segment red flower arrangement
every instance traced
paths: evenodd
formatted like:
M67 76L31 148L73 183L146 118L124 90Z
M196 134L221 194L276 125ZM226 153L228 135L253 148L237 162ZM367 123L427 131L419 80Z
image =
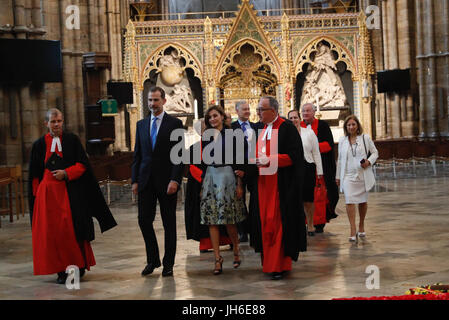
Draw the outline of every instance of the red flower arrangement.
M427 294L425 295L414 295L392 296L387 296L373 297L367 298L363 297L359 297L344 299L332 299L335 300L346 300L344 301L351 300L415 300L413 301L422 300L449 300L449 294Z
M438 284L422 286L410 289L406 293L406 295L398 296L390 296L372 297L368 298L364 297L357 297L346 299L332 299L335 300L416 300L449 300L449 285L444 285L437 283Z

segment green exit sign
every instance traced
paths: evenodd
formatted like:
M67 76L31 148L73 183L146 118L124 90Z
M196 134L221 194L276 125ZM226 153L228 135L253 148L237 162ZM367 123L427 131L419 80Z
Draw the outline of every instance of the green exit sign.
M114 99L110 99L106 100L102 100L100 101L102 112L102 116L106 117L107 116L114 116L118 115L118 104L116 100Z

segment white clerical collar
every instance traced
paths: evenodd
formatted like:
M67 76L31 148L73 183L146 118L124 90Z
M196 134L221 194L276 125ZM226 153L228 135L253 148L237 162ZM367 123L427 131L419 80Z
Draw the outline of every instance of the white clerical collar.
M271 140L272 130L272 129L274 122L276 122L279 116L275 116L277 117L271 122L267 124L267 129L266 127L265 133L262 139L262 141L269 140Z
M58 148L59 152L62 152L62 145L59 137L53 136L51 147L51 150L50 150L52 153L55 152L56 147Z

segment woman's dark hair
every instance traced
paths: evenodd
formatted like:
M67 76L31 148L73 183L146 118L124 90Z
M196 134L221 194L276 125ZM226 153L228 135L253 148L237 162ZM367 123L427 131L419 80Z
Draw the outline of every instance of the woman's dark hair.
M290 115L290 113L295 112L297 113L299 119L301 119L301 117L299 111L300 110L293 109L295 110L291 110L288 112L287 119L289 119Z
M222 107L221 107L217 105L211 105L207 110L205 114L205 121L206 129L208 129L212 128L209 121L210 119L210 112L214 110L221 114L223 117L223 128L225 128L229 129L230 127L225 125L225 124L227 117Z
M349 134L347 130L347 124L350 120L354 120L357 124L357 135L361 135L363 133L363 129L361 125L359 120L358 119L355 115L350 115L345 119L343 127L345 136L348 136Z

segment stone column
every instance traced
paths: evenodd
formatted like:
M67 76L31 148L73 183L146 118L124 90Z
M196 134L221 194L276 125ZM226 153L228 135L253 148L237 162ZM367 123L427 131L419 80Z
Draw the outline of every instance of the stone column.
M388 32L389 40L389 44L388 48L389 54L389 69L395 69L399 68L398 41L397 22L398 24L397 13L396 0L392 1L390 0L387 4L389 18L388 23L389 28ZM400 99L399 94L395 93L387 93L388 99L388 106L391 110L391 116L390 131L393 138L398 138L402 136L401 127L401 110Z
M443 113L446 117L441 119L440 132L441 137L449 138L449 0L441 0L441 19L442 31L440 49L441 47L442 56L440 60L444 66L442 66L440 70L443 70L441 79L440 88L442 88L443 94L443 103L442 107L444 108Z
M39 135L39 131L35 121L37 118L36 106L32 102L30 98L30 89L29 85L16 87L18 88L18 104L20 112L20 123L12 124L10 125L16 125L20 128L22 140L21 145L22 162L27 163L28 161L28 156L33 142ZM16 34L16 38L21 39L26 39L29 30L26 25L27 21L26 1L22 0L18 0L14 2L14 17L15 25L13 30ZM20 160L17 158L16 162ZM15 93L11 94L15 96Z
M77 30L74 30L74 51L73 56L74 70L76 101L76 110L77 132L83 144L85 143L85 134L84 101L83 76L82 69L82 57L87 49L87 43L88 39L87 34L88 31L87 26L87 9L85 1L77 0L71 2L80 7L81 21L81 29Z
M66 0L61 0L59 3L60 22L62 48L63 64L64 67L63 72L63 110L66 128L72 132L78 134L79 128L78 116L77 97L76 86L77 88L76 69L76 61L73 57L75 49L75 43L74 39L76 34L75 30L68 30L65 23L66 15L65 11L68 5L72 5L72 1Z
M97 15L98 13L96 9L95 1L93 0L88 0L88 41L89 43L88 48L89 52L93 52L97 50L98 42L98 35L97 30L98 22Z
M424 90L426 81L425 75L423 55L424 55L424 42L423 21L422 0L415 0L416 19L417 37L417 55L418 71L419 93L420 101L419 110L420 132L419 136L422 138L426 137L427 128L426 105L425 103L426 99Z
M34 28L39 29L43 28L42 27L42 14L41 1L39 0L33 0L32 4L31 15L32 25L33 23Z
M424 43L425 67L427 67L427 81L426 90L428 94L426 102L427 115L428 119L428 128L427 135L431 138L436 138L439 136L437 91L436 74L435 38L434 29L434 4L432 0L424 0L423 12L424 14Z
M416 135L415 128L416 128L415 117L415 109L413 96L412 92L416 90L415 82L416 72L415 63L412 63L411 57L415 55L415 45L411 44L414 39L413 32L410 27L410 18L413 12L413 8L410 7L410 2L407 0L398 0L398 10L397 19L398 23L399 63L399 69L405 69L410 68L411 72L411 92L407 93L401 94L401 118L402 136L407 137L412 137Z
M389 9L387 5L387 1L382 1L382 21L384 50L383 54L384 58L384 69L389 69L390 65L390 59L389 57L390 53L389 48L390 40L389 36L390 24L390 16L388 13ZM392 121L391 120L391 111L389 107L389 101L386 93L383 94L383 98L385 106L384 107L382 120L385 124L385 128L384 137L387 138L392 138L391 125ZM382 116L382 110L381 113Z
M116 79L122 80L122 43L121 30L120 7L120 0L114 0L114 12L113 17L114 21L113 25L115 54L115 64L112 65L112 70L114 71L114 75ZM115 150L122 151L126 149L125 125L124 124L125 119L124 112L124 108L121 109L123 110L119 111L119 115L115 118L115 122L116 142L114 146Z

